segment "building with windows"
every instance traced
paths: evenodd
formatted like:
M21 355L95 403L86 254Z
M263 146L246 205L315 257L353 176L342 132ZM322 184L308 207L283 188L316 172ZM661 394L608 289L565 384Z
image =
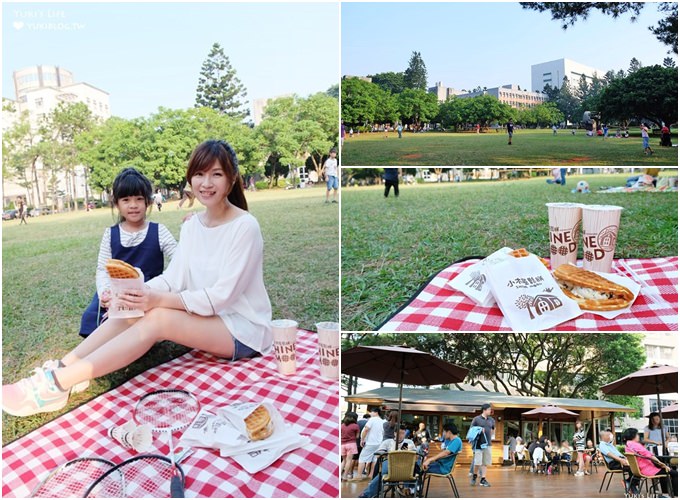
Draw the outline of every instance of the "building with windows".
M457 97L464 98L469 98L484 95L491 95L495 97L501 102L509 105L514 108L529 108L537 106L545 102L547 99L546 95L539 92L533 92L521 89L519 85L509 84L498 87L490 88L486 88L480 91L475 91L466 93L462 93Z
M2 131L6 131L26 113L33 133L37 136L37 132L43 120L61 103L84 103L95 117L104 120L111 117L109 93L85 82L76 82L72 72L58 66L39 65L21 69L13 72L16 100L3 99L3 110ZM40 192L40 201L35 186L29 189L18 186L24 179L6 179L3 188L3 206L18 196L25 196L29 206L34 207L53 202L46 198L51 191L47 186L49 174L42 171L42 165L38 164L38 180ZM75 182L67 182L63 175L59 177L57 191L63 193L55 202L59 208L64 202L64 196L83 198L86 192L84 172L79 167Z
M453 96L457 96L464 93L463 91L460 91L450 87L445 87L441 81L435 83L435 87L429 87L428 92L436 95L439 102L445 102L448 98Z
M546 84L554 87L561 88L563 83L565 75L569 82L570 86L575 87L583 75L590 84L594 76L603 77L606 72L568 59L563 58L557 60L540 63L531 66L531 90L538 92L542 92Z

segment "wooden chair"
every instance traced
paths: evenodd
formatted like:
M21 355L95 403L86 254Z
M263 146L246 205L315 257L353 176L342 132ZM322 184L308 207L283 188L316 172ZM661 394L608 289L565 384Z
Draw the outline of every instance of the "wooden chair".
M532 461L530 453L529 453L528 449L525 449L523 455L523 459L522 470L529 470L531 466Z
M609 463L608 463L605 458L605 466L606 470L600 487L599 492L601 493L602 488L607 477L609 474L609 481L606 488L607 492L611 482L611 481L615 474L623 474L624 471L621 469L612 469L609 467Z
M430 473L426 471L423 476L423 481L424 497L427 498L429 492L430 482L433 477L441 478L445 478L448 480L455 498L459 498L460 496L456 486L455 481L453 475L455 468L457 458L458 454L454 454L454 461L452 465L451 471L447 474Z
M626 452L625 455L629 463L631 469L632 475L640 480L640 493L642 490L642 485L646 487L647 494L649 494L649 486L648 481L652 479L652 489L655 495L659 494L656 488L657 484L660 484L659 480L666 479L668 482L669 491L672 491L672 487L669 476L665 474L658 474L651 476L643 474L640 469L638 459L645 460L643 457L639 457L635 454Z
M528 452L525 448L522 453L522 457L520 458L519 459L516 455L515 458L515 471L519 465L522 469L523 468L526 462L528 456Z
M399 486L405 487L410 486L414 486L417 478L414 472L417 456L416 451L404 450L402 451L393 451L388 453L387 458L387 474L383 475L382 480L382 496L386 498L387 494L390 490L394 498L396 491ZM406 485L406 483L412 483L412 485Z

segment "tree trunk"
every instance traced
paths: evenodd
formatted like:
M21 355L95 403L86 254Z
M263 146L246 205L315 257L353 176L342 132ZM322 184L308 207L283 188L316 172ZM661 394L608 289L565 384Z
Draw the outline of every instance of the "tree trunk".
M33 159L31 168L32 170L33 180L35 187L37 193L35 198L36 204L39 208L41 204L40 187L37 172L36 164L39 157L35 156Z
M76 211L78 210L77 193L76 179L76 175L75 168L71 170L71 171L73 190L73 210Z

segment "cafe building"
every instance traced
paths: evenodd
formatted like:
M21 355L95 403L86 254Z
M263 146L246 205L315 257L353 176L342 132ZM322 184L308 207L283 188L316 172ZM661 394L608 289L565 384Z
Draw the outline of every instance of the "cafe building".
M446 423L455 423L465 444L457 462L470 464L472 459L471 446L464 440L473 419L479 413L483 403L491 403L493 419L497 422L492 442L493 464L499 464L508 459L508 447L504 446L510 435L522 437L525 441L544 435L552 441L560 442L566 439L573 446L572 439L575 429L574 422L576 417L567 418L559 417L548 420L529 419L523 416L524 412L547 405L553 405L578 414L587 431L587 435L596 445L599 440L599 431L605 429L616 430L615 413L617 417L637 411L608 401L584 399L518 396L495 392L404 388L402 398L402 422L408 429L417 429L420 422L424 422L432 438L437 439L442 433L442 426ZM344 397L347 403L369 407L377 406L385 410L398 409L399 389L395 387L384 387Z

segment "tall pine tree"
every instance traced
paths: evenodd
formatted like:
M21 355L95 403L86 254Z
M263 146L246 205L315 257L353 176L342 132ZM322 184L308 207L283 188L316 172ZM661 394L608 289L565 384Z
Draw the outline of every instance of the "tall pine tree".
M219 43L214 43L208 56L202 65L196 95L195 107L208 107L216 110L231 117L244 118L249 115L249 110L244 108L246 104L246 90L244 86L236 76L236 70L232 68L229 60Z
M418 89L427 90L427 72L425 64L419 52L414 51L409 61L408 68L405 70L403 79L405 88Z

